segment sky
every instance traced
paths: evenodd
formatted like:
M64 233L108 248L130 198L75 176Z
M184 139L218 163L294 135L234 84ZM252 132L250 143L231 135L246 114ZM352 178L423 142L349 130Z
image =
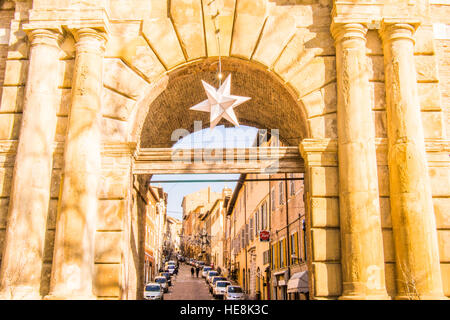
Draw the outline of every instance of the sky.
M243 148L252 146L256 137L257 129L252 127L242 126L235 128L226 128L223 126L219 126L211 130L209 128L195 132L179 140L172 148ZM213 183L205 182L192 182L186 183L179 182L175 183L159 183L155 186L161 186L168 195L168 216L182 220L182 208L181 206L183 198L186 195L211 186L212 191L220 192L225 186L234 190L237 182L217 182ZM154 175L151 181L164 180L176 181L183 180L211 180L216 179L237 180L240 174L182 174L180 175Z

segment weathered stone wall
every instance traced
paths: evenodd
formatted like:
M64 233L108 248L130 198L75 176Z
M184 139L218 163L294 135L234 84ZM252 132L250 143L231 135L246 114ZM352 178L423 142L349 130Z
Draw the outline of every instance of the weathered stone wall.
M430 0L431 10L430 18L433 28L435 51L437 62L437 73L439 80L440 98L435 89L432 94L422 91L422 97L430 96L430 100L437 101L440 99L443 116L444 128L447 134L442 138L449 139L450 127L450 65L449 61L450 57L450 5L448 1L434 0ZM448 244L450 237L450 174L448 168L448 144L443 153L436 152L436 160L435 165L430 168L430 176L434 181L433 185L434 207L438 232L439 245L440 249L441 270L444 284L444 291L447 296L450 296L450 249ZM440 158L437 157L438 154L442 154ZM440 162L441 158L444 162Z
M6 232L8 208L15 154L15 150L17 146L17 140L20 125L21 113L23 101L23 81L18 81L16 77L23 77L22 72L27 71L13 68L21 62L17 60L27 58L17 53L10 45L13 41L11 38L15 33L18 24L14 18L15 8L13 1L4 1L0 7L0 108L0 208L0 253L3 253L3 245ZM28 50L25 44L23 49Z

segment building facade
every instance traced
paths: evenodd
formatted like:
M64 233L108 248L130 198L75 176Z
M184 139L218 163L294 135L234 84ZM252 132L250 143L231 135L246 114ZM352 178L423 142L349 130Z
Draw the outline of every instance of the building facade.
M234 191L227 209L231 249L229 259L231 273L234 279L238 282L251 298L268 299L267 290L263 290L267 285L268 280L266 271L269 267L269 242L260 240L260 231L264 230L269 232L269 214L268 210L269 202L269 181L247 181L258 179L268 179L270 175L241 175L238 185Z

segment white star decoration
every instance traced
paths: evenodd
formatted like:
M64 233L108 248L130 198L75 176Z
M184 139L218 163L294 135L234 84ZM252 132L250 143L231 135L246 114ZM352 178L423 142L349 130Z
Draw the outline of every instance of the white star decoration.
M214 87L202 80L202 83L206 92L208 99L190 108L192 110L207 112L210 112L210 126L211 130L215 127L222 118L225 118L236 126L239 127L238 121L233 109L239 105L251 99L250 97L235 96L230 94L231 80L231 73L220 88L216 90Z

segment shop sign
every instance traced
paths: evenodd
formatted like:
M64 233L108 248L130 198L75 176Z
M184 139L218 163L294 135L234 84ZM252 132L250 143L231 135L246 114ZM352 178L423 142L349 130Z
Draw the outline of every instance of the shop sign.
M260 241L262 242L266 242L270 241L270 232L266 230L261 230L259 235L260 237Z

